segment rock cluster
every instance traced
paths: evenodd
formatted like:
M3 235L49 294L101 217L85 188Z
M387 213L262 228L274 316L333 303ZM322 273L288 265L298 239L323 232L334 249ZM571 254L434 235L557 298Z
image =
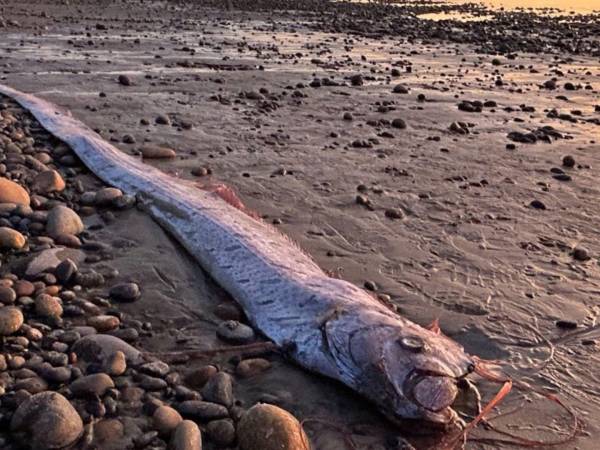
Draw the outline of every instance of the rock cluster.
M303 449L291 446L299 432L290 425L300 426L288 413L275 407L260 415L252 412L245 428L237 426L244 411L236 397L234 376L215 365L208 365L182 376L174 366L135 347L140 337L153 335L152 324L136 319L136 306L144 304L144 289L138 282L111 279L119 276L114 270L99 272L92 264L99 261L110 261L112 246L94 239L92 227L85 227L88 216L117 220L121 210L134 206L135 200L117 189L108 187L97 189L81 175L90 175L67 147L43 132L33 119L8 100L0 98L0 209L0 406L0 448L42 450L70 448L201 450L203 440L211 442L214 448L230 448L244 438L250 428L264 431L251 437L259 448L273 426L278 430L270 448ZM215 333L224 343L243 344L255 341L254 330L238 320L225 320ZM270 362L260 357L241 361L229 371L241 379L256 376L270 367ZM173 157L173 152L162 150L145 151L145 157ZM25 154L45 163L26 165ZM125 86L132 84L121 76L118 81ZM130 315L120 310L121 306L132 308Z

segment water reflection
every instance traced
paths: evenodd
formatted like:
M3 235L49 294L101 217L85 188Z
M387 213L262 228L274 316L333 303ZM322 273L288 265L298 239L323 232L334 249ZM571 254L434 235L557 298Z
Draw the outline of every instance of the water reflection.
M400 5L413 5L430 3L432 5L455 4L460 4L471 3L480 4L492 9L523 10L527 10L532 9L540 11L549 10L558 10L570 13L580 13L587 14L596 12L600 14L600 0L431 0L427 2L408 0L349 0L367 3L396 3ZM444 17L444 14L434 16L427 13L428 18L433 20L454 19L454 17ZM470 20L481 20L483 19L473 16ZM463 21L466 18L462 16Z
M494 8L499 8L503 7L507 9L529 8L538 9L545 9L549 8L575 12L588 13L595 11L600 11L600 0L481 0L486 6L490 6ZM465 3L457 0L450 0L449 3Z

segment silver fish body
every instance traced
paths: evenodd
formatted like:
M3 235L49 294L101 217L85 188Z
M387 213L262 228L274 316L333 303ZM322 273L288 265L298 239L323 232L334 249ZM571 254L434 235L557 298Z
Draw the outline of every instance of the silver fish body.
M252 324L274 342L288 349L291 357L305 368L340 381L372 401L391 419L421 419L440 424L450 423L455 417L451 407L456 395L456 380L473 370L473 362L458 344L443 336L421 327L391 311L365 291L348 282L328 277L317 264L277 230L233 207L214 194L197 189L194 185L174 178L121 152L83 124L46 101L0 85L0 92L12 98L32 113L44 128L71 147L88 168L105 182L139 198L156 221L173 235L214 279L239 302Z

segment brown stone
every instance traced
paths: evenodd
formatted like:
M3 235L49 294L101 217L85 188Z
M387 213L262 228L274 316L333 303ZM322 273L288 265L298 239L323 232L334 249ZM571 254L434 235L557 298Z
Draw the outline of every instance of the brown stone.
M24 439L30 448L38 450L45 450L65 448L74 443L83 434L83 424L80 416L67 399L55 392L43 392L34 395L20 404L12 418L10 427L12 432L24 433Z
M53 192L60 192L65 189L66 185L63 179L59 173L55 170L48 170L38 174L34 177L32 186L35 191L43 194Z
M26 243L26 238L19 232L11 228L5 227L0 227L0 248L5 249L11 249L18 250L24 247Z
M11 203L29 206L30 204L30 197L28 193L18 184L4 177L0 177L0 203Z
M257 404L248 410L242 417L238 425L237 432L241 450L310 450L310 446L309 441L300 423L296 418L286 411L276 406L267 404Z
M141 148L142 157L148 159L170 159L176 157L176 153L173 149L166 147L162 147L149 146Z
M0 336L7 336L12 334L19 330L23 324L24 318L22 313L20 309L12 306L9 306L0 308Z
M166 405L162 405L156 409L153 415L153 419L154 427L161 435L170 435L171 433L183 420L180 414L174 409Z

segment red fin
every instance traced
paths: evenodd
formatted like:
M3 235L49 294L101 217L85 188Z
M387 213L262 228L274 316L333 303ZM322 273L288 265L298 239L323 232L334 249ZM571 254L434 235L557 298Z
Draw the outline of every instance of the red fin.
M428 329L428 330L436 334L441 334L441 330L439 324L439 318L435 318L432 323L425 328Z
M198 185L202 189L214 193L227 203L251 217L255 219L260 219L259 215L252 211L247 208L240 199L232 188L224 184L220 183L219 184L203 185Z
M205 191L213 193L232 206L254 219L264 223L260 215L246 207L232 188L222 183L209 183L205 184L201 183L196 183L197 187ZM308 254L294 241L288 236L282 233L270 224L266 224L270 229L284 237L287 241L299 251L303 253L309 259L314 262L313 258ZM329 275L330 277L339 278L339 275L335 276Z

